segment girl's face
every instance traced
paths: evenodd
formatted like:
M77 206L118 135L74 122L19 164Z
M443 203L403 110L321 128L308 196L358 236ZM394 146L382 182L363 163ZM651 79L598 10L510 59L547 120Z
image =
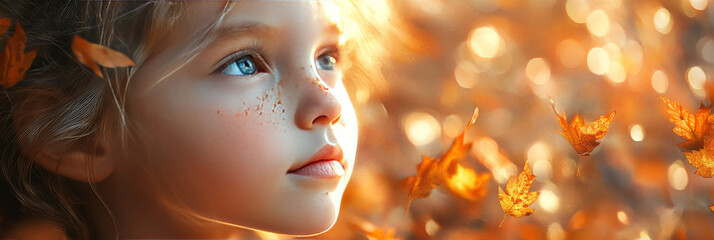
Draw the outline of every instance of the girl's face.
M117 165L115 175L132 178L139 169L145 169L151 176L159 192L150 192L173 209L207 221L296 235L316 234L328 230L336 220L342 195L353 169L356 147L357 129L355 113L341 79L338 51L339 30L323 13L323 5L332 3L319 1L299 2L240 1L225 17L218 29L219 35L215 40L208 40L207 47L187 63L183 55L220 14L225 3L192 3L159 52L153 55L137 70L129 91L127 113L130 124L141 140L141 146L129 146L129 153L144 151L142 157L129 159Z

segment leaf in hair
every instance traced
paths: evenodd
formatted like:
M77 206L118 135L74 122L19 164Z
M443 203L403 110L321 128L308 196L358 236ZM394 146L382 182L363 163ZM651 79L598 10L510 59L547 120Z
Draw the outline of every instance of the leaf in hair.
M99 65L109 68L132 66L135 65L133 61L125 55L119 52L98 44L91 43L75 34L72 45L72 49L79 61L93 71L97 76L104 78L98 66Z
M18 23L12 37L9 38L5 46L4 51L0 57L0 84L2 84L4 88L9 88L13 86L18 82L23 79L25 72L28 70L36 56L36 50L25 53L26 41L26 35L20 24ZM0 30L6 31L9 27L9 19L5 18L0 19Z

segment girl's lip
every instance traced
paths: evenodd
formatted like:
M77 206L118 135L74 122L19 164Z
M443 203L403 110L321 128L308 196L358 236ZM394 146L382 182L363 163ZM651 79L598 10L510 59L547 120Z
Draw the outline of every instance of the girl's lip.
M344 175L346 164L343 158L343 151L339 145L332 145L326 144L319 150L307 161L299 163L292 167L286 172L289 174L295 174L320 177L335 177Z
M294 174L312 177L321 178L329 178L340 177L345 174L345 169L339 161L335 160L326 160L322 161L312 162L294 171L289 172L290 174Z

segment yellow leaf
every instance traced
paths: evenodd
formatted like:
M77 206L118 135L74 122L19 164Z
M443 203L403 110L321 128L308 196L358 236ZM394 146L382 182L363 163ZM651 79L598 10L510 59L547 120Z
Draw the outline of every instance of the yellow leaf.
M518 176L517 179L510 177L506 186L506 190L505 193L499 185L499 192L498 196L501 207L506 214L516 217L528 216L534 212L534 209L527 207L531 204L538 198L539 194L538 192L528 192L536 176L532 174L527 161L526 162L524 168Z
M683 152L690 164L696 168L695 174L699 175L703 177L708 178L714 177L714 142L709 140L708 136L705 140L705 147L699 150L695 150L691 152Z

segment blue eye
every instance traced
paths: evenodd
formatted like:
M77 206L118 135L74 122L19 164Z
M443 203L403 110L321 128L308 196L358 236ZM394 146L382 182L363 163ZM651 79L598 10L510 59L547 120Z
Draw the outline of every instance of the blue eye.
M258 66L253 56L249 55L245 55L240 57L226 65L221 72L225 74L232 75L252 75L258 73Z
M319 69L326 70L332 70L336 67L337 59L334 53L332 52L328 52L319 56L316 61L317 61L317 65Z

